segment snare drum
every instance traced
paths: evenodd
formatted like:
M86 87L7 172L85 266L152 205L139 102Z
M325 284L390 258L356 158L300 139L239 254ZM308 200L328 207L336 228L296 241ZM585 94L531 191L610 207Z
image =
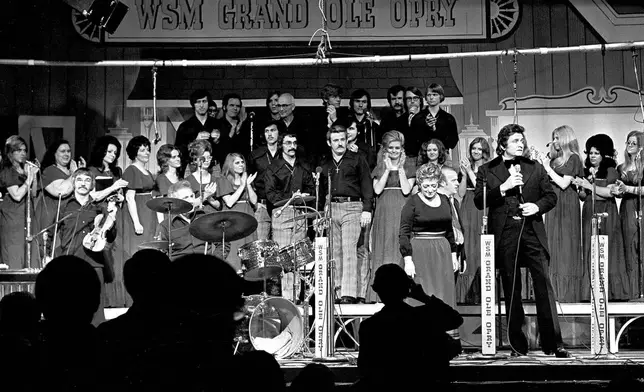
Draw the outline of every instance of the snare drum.
M303 320L298 308L291 302L281 297L266 297L258 295L246 297L245 315L238 326L235 339L235 351L262 350L274 355L278 359L286 358L297 352L303 339Z
M279 252L279 261L285 273L294 271L296 261L299 268L300 267L314 261L315 259L314 247L310 239L306 238L291 245L281 248ZM294 255L297 259L293 259Z
M244 245L237 251L245 271L244 278L252 281L281 275L282 269L279 260L279 246L275 241L267 240L258 240Z

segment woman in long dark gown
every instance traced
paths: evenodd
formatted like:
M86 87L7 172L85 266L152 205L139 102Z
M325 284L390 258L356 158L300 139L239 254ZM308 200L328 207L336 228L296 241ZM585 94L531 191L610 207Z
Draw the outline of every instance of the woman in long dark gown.
M579 155L579 145L573 129L565 125L555 129L552 133L552 140L549 154L539 154L539 160L545 168L557 197L557 202L554 208L548 212L545 218L546 231L550 253L549 276L557 299L561 302L580 302L583 274L581 239L581 207L576 188L571 181L576 177L583 176L583 164Z
M490 160L490 146L485 138L480 137L473 139L469 146L468 156L460 162L460 171L462 176L458 191L459 195L462 199L460 211L463 227L465 254L467 255L466 268L464 272L457 277L456 298L458 303L476 304L480 303L481 286L480 281L480 268L481 264L480 255L480 240L483 211L478 209L474 204L474 191L478 169L483 164Z
M126 148L127 155L132 160L132 164L128 166L123 174L123 179L128 182L125 198L128 213L124 220L124 245L126 260L139 250L138 246L142 243L151 241L155 233L157 222L156 213L148 208L146 204L152 197L155 186L154 177L146 168L150 155L150 142L145 136L136 136L131 139Z
M7 192L3 199L3 204L0 217L0 224L2 240L0 253L2 257L0 265L0 269L21 269L26 267L25 253L26 225L26 201L29 187L31 187L31 194L32 198L36 196L36 181L38 169L25 163L27 159L27 144L23 138L13 135L8 138L5 144L3 167L0 173L0 183ZM36 241L31 241L31 258L30 263L31 267L38 267L39 256ZM32 209L32 223L31 232L34 233L38 231L37 221Z
M162 197L167 197L170 186L182 179L181 173L181 150L171 144L166 144L161 146L157 152L157 163L159 170L155 179L155 185L158 195ZM159 223L168 217L162 213L158 212L156 214Z
M232 153L227 156L222 169L222 177L219 179L217 187L217 195L223 199L224 204L223 209L226 210L239 211L254 216L253 205L257 203L257 196L252 187L252 183L256 177L256 173L248 175L246 171L246 166L244 158L240 154ZM257 235L255 231L252 234L242 239L230 242L230 249L225 260L237 271L241 272L241 260L237 252L240 247L246 244L257 240Z
M642 190L643 163L640 149L644 147L644 133L637 131L631 131L627 137L625 153L625 162L617 167L619 178L617 182L619 189L619 194L622 198L619 210L625 251L626 268L631 284L631 298L636 298L639 294L640 287L638 282L640 246L640 240L637 217L638 211L638 203L639 195Z
M579 196L584 202L582 216L583 230L582 230L584 274L582 282L582 300L590 300L591 280L591 241L592 197L595 197L595 213L608 213L608 216L602 219L598 234L609 236L608 243L608 285L607 292L609 300L626 300L633 297L632 290L626 270L622 231L615 197L618 175L616 169L614 142L607 134L596 134L589 138L586 143L585 178L576 178L573 183L579 187ZM596 187L596 194L593 196L593 181Z
M393 263L403 266L403 261L400 253L399 234L400 215L407 199L415 183L415 163L412 159L406 160L404 150L404 135L397 131L389 131L383 135L381 149L378 154L376 167L372 174L374 192L377 198L372 224L371 240L373 245L371 270L375 271L384 264ZM377 295L371 288L375 274L372 273L367 291L367 302L377 302Z
M115 137L107 135L99 138L93 147L89 163L89 169L95 178L95 188L90 194L93 200L107 204L107 198L119 192L129 184L122 177L122 169L117 164L121 151L121 144ZM112 272L112 284L105 284L106 307L124 307L128 302L128 296L124 286L123 273L124 262L128 259L124 256L123 241L123 222L125 215L123 211L123 203L117 203L118 209L116 215L116 239L112 242L108 242L103 252L107 265L103 272ZM104 274L106 283L109 283L109 273Z
M78 167L85 167L85 161L81 158L78 163L72 160L70 143L66 140L62 139L54 143L46 152L41 165L43 169L41 178L43 191L39 200L36 204L36 210L39 217L39 224L42 229L54 223L59 215L60 209L64 207L64 202L70 198L73 192L73 181L71 177ZM50 257L52 247L60 245L60 233L56 233L59 238L53 238L57 228L53 227L48 230L43 236L47 240L46 252Z
M447 197L437 192L442 176L440 168L433 164L426 164L417 169L416 180L420 191L409 198L402 210L400 221L400 251L404 259L404 268L407 274L423 287L428 294L432 294L450 306L455 306L456 302L455 293L455 280L454 273L460 268L456 253L456 244L453 231L451 206ZM412 305L421 305L418 301L408 299Z

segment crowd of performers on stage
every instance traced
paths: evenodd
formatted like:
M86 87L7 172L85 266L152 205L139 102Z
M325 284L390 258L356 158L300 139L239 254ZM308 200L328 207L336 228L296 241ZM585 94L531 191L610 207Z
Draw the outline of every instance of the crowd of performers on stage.
M223 258L242 275L244 271L243 250L260 241L274 241L279 249L308 247L316 232L331 227L337 301L344 304L377 302L378 297L371 287L376 269L385 264L397 263L426 290L451 305L480 303L480 241L483 212L480 197L485 183L488 193L493 187L483 176L502 160L512 137L499 138L495 152L485 138L472 140L459 163L451 153L459 141L455 118L439 107L445 97L442 86L433 83L426 88L392 86L387 93L390 108L384 108L379 122L372 117L370 92L360 89L351 93L349 108L340 107L343 89L330 83L321 90L322 108L310 116L299 115L291 93L272 92L267 96L265 113L245 114L239 94L225 95L221 111L206 90L195 91L189 99L195 114L179 126L174 144L161 145L155 157L151 157L151 142L144 136L134 136L124 149L131 163L123 170L115 165L122 151L117 139L109 135L98 138L87 160L72 157L70 143L62 139L50 146L40 165L28 161L28 144L20 136L11 136L5 142L0 183L3 199L0 210L1 268L18 269L25 268L25 208L28 195L32 197L31 234L47 229L32 239L31 266L40 266L53 256L74 253L95 267L104 282L122 282L122 264L145 243L168 239L167 216L148 208L147 203L158 196L184 199L196 207L189 213L177 214L171 223L173 257L205 251ZM546 264L543 271L558 301L575 302L590 300L590 240L591 202L580 203L594 198L596 211L609 213L601 222L601 233L609 236L609 300L626 300L638 297L638 269L639 249L637 215L642 176L641 153L644 143L643 132L629 132L621 164L617 165L614 141L604 133L591 136L582 152L573 129L564 125L553 130L548 152L531 149L521 127L510 134L518 137L521 162L538 167L545 175L553 196L548 209L523 211L518 202L508 207L546 226L534 230L545 249ZM245 212L257 219L257 231L227 244L194 239L188 226L201 215L229 210ZM106 291L108 306L127 305L125 290L117 284ZM292 287L299 285L291 272L281 275L281 294L292 300ZM500 176L527 180L526 170L516 175L508 168ZM157 159L159 173L152 173L146 168L150 159ZM506 196L492 194L487 200L490 207ZM93 250L83 242L105 241L104 245ZM622 198L619 212L615 199ZM523 184L524 194L531 189Z

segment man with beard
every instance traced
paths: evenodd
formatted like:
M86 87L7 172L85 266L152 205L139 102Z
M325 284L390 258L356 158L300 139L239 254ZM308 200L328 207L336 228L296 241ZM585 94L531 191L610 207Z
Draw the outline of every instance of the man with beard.
M377 142L380 143L383 135L387 132L393 130L398 130L397 125L397 119L405 115L405 110L404 99L405 89L402 85L395 85L390 87L387 93L387 97L389 104L389 108L383 108L381 115L381 120L379 129L379 133L377 136Z
M360 155L347 150L347 127L343 124L336 121L327 134L327 141L332 154L321 162L322 171L320 189L325 190L330 180L331 186L331 199L327 201L326 208L331 208L332 220L333 257L336 262L335 286L339 289L340 303L349 304L353 303L364 302L367 288L369 267L361 265L358 256L358 244L363 230L369 227L373 205L373 190L369 166L364 158Z
M379 143L376 138L379 133L379 126L374 120L371 110L371 96L365 89L358 89L351 93L349 106L350 118L357 123L358 134L361 140L370 147L373 148Z
M426 137L422 134L423 130L416 129L415 125L419 123L423 123L426 115L421 114L424 107L424 101L421 90L416 87L406 87L404 94L404 102L407 115L398 117L397 120L397 130L401 132L405 137L405 151L407 159L411 159L416 160L422 145ZM422 118L422 122L417 120Z
M108 249L104 245L100 250L94 251L86 248L83 243L86 235L91 233L88 244L92 245L100 241L113 242L116 234L116 226L114 225L117 209L114 201L109 202L106 208L104 203L95 204L89 193L94 189L95 179L88 168L78 168L72 176L74 190L73 197L67 201L61 212L62 217L72 215L59 225L61 236L61 254L76 256L86 261L94 268L101 283L101 299L99 309L95 314L92 322L95 326L105 320L104 309L105 283L111 283L114 277L113 265L109 264L104 251ZM99 228L95 227L95 219L99 214L103 215ZM93 232L96 228L99 232ZM105 233L104 237L101 232Z
M186 121L182 122L177 130L174 145L179 148L182 154L182 167L187 166L188 152L187 148L188 144L197 139L209 139L211 131L215 128L216 123L216 119L209 115L208 111L210 103L212 100L210 93L202 88L193 92L190 96L190 103L194 111L194 115Z
M266 98L265 104L266 110L260 111L255 119L254 128L254 142L255 146L266 146L266 141L264 137L264 128L271 122L281 120L280 111L278 105L279 97L281 93L278 91L270 91Z
M296 199L290 206L277 208L273 210L272 224L273 228L273 240L282 248L305 238L307 229L307 219L294 219L303 216L302 210L292 206L301 204L296 197L309 195L315 192L315 185L312 173L311 167L297 156L298 142L297 136L292 133L287 133L280 136L278 143L281 149L281 159L275 159L267 169L264 178L267 198L270 206L280 201L289 199L295 195ZM292 300L293 282L293 273L284 274L282 281L282 291L284 296Z
M280 134L284 133L284 124L280 121L271 121L264 127L264 134L265 144L252 151L248 160L248 173L251 174L257 173L256 179L254 183L258 199L255 215L258 225L257 232L258 240L265 240L271 238L271 218L268 211L268 206L265 185L265 174L269 166L275 161L282 159L281 150L278 145L278 139Z

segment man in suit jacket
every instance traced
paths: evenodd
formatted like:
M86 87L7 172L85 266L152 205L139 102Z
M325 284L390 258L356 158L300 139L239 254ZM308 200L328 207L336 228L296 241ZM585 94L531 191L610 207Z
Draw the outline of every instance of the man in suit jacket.
M487 186L487 207L489 207L489 231L495 236L496 252L496 264L501 268L508 323L508 333L513 355L526 355L528 351L528 343L522 329L525 319L521 298L521 278L520 267L524 266L530 269L536 300L538 323L543 352L565 358L571 356L563 347L554 294L548 275L549 253L543 215L555 206L557 199L543 166L529 159L523 157L525 147L524 138L525 129L518 124L508 124L500 130L498 137L497 157L484 165L478 170L474 204L483 210L483 186Z

